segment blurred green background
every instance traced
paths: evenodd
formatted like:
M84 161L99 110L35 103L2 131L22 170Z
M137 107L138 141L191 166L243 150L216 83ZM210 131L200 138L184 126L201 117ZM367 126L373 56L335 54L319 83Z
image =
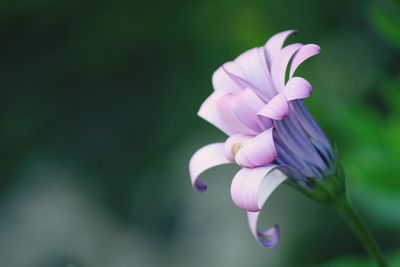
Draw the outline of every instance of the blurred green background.
M302 266L351 267L372 266L363 249L345 224L333 211L313 203L287 186L280 187L265 207L264 227L280 223L282 234L280 246L271 250L263 250L253 239L248 229L245 214L231 203L229 191L230 181L237 167L225 167L210 171L203 176L209 183L209 192L196 194L190 186L188 168L189 157L201 146L224 138L220 132L196 116L197 108L211 92L211 75L218 66L250 48L262 45L275 32L296 28L301 34L290 38L289 42L317 43L323 48L320 55L304 64L300 73L313 84L315 94L306 103L339 152L347 173L349 190L355 205L368 223L392 266L400 266L400 6L396 0L346 1L293 1L227 1L175 1L150 0L146 1L4 0L0 3L0 246L1 267L91 266L184 267L208 266L213 267L256 266L285 267Z

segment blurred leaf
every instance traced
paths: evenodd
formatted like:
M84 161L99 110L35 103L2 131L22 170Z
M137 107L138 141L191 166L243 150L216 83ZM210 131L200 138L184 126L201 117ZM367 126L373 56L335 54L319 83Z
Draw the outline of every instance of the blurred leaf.
M365 267L374 267L376 266L374 262L368 258L367 257L362 259L360 258L344 258L336 260L331 261L331 262L324 264L312 265L312 267ZM398 253L391 257L387 257L387 261L389 265L395 267L400 266L400 252L398 252Z
M400 5L398 1L392 0L383 0L380 2L376 3L369 8L368 16L371 22L380 34L393 44L399 48L400 48Z

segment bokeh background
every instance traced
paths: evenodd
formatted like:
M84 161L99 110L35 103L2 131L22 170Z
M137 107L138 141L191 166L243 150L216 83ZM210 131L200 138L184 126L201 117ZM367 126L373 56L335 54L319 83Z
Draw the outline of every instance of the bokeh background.
M222 167L208 172L203 176L209 183L209 191L204 194L195 193L189 184L188 163L191 155L203 144L223 140L223 134L196 116L199 105L212 92L211 75L218 66L250 48L261 45L275 32L296 28L301 34L290 38L289 42L318 43L322 48L321 54L304 64L300 71L313 85L315 94L306 103L339 152L347 173L349 190L354 203L368 223L392 266L400 266L400 6L397 0L339 1L306 0L252 1L205 0L201 1L153 0L142 1L2 0L0 7L0 266L15 267L91 266L184 267L210 266L215 267L269 266L273 267L324 266L328 267L373 266L345 223L332 211L310 201L287 186L278 189L267 204L262 224L266 227L279 222L282 232L281 244L275 249L265 251L253 239L248 229L245 214L231 203L229 191L230 181L238 167Z

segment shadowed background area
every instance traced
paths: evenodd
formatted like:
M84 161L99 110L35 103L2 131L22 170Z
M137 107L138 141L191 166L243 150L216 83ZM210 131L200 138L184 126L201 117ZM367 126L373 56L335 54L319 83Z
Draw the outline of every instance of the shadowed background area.
M265 207L264 227L279 223L282 231L281 243L274 250L263 250L252 238L243 212L234 206L230 198L230 181L238 167L223 167L207 172L203 177L209 182L209 191L204 194L195 193L190 186L188 168L189 157L204 144L224 140L223 134L196 116L199 105L212 92L211 75L218 66L250 48L261 45L276 32L296 28L301 34L290 38L289 42L317 43L322 47L321 54L303 65L299 72L313 84L314 94L305 102L336 148L347 171L349 191L354 203L371 228L392 266L400 266L400 6L396 0L346 1L259 1L160 1L95 1L5 0L0 3L0 249L1 265L10 267L91 266L185 267L210 266L222 267L261 266L288 267L298 266L355 267L372 266L359 243L342 220L331 210L313 203L287 186L279 187Z

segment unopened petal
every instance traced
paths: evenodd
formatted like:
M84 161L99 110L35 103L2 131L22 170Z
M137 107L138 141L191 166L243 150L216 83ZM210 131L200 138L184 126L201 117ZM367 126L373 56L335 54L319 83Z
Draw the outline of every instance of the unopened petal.
M315 148L304 129L299 122L295 113L291 110L289 115L283 120L275 122L275 138L280 140L289 149L291 157L296 157L310 166L311 169L314 170L314 175L311 177L322 178L319 170L325 170L325 164L320 155Z
M306 80L300 77L292 77L287 83L283 92L283 94L286 98L287 101L291 101L293 100L306 98L310 96L312 91L312 87L310 83Z
M213 167L219 166L219 165L231 163L231 161L225 156L224 149L224 143L213 143L215 144L210 144L203 147L198 150L192 157L189 163L189 170L191 178L192 185L197 191L201 192L206 191L207 187L206 183L205 183L197 178L205 171Z
M328 165L333 165L333 153L331 145L327 138L307 109L302 101L293 101L294 112L297 120L298 120L301 126L305 131L310 138L311 141L314 145L320 152L324 156L328 163Z

